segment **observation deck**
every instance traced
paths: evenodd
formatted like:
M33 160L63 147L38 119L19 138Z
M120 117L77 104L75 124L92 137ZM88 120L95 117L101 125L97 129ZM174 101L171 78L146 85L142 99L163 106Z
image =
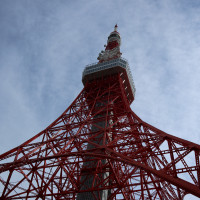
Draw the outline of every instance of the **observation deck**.
M109 60L111 61L108 61L100 63L94 63L86 66L82 74L82 81L84 85L89 81L91 81L99 78L104 77L115 74L120 73L121 78L125 89L126 95L130 103L134 100L135 92L136 91L132 76L128 62L128 61L123 58L120 57L120 58Z

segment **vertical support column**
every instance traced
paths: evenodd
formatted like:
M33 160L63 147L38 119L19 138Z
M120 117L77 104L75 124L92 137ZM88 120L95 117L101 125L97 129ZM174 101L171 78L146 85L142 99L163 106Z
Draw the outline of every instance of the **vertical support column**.
M98 171L99 164L104 165L108 162L104 159L103 160L99 158L100 159L93 157L85 157L85 161L83 164L81 172L81 178L80 183L81 181L81 186L80 190L87 190L84 192L80 193L79 192L77 196L77 200L96 200L98 199L103 200L107 200L110 192L111 191L107 189L102 190L96 185L98 184L97 180L102 181L106 179L109 175L109 172L104 172L100 173L96 172ZM96 134L96 136L91 139L91 142L95 143L102 146L105 139L104 133L105 134L103 130L108 126L109 126L109 122L107 118L108 112L107 114L105 110L104 112L99 114L94 117L93 122L94 120L94 125L92 125L91 133L91 137L92 136ZM94 149L95 152L96 146L90 143L88 143L87 148L87 150L91 150ZM102 102L97 102L95 108L96 110L100 109L100 107L104 106ZM96 191L93 190L96 186ZM89 191L91 188L93 191Z
M175 158L174 160L174 156L172 146L172 142L169 138L168 140L168 144L170 152L171 162L174 162ZM176 179L177 177L176 167L174 163L172 164L173 170L173 175ZM179 199L182 199L181 194L180 188L178 187L177 186L177 191Z
M197 176L198 186L200 189L200 169L199 156L199 150L195 150L195 156L196 162L197 172Z

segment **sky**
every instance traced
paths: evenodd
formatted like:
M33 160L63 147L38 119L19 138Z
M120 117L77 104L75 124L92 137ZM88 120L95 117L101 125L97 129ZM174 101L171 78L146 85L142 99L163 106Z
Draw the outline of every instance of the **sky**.
M0 0L0 114L0 154L22 143L44 129L51 123L71 104L83 87L81 80L82 72L86 65L96 62L99 52L104 49L108 36L117 22L122 40L121 50L122 57L126 58L129 62L136 88L135 100L131 106L132 110L144 121L168 133L199 144L200 140L199 124L200 120L200 39L200 1L194 0L100 0L79 0L75 1L65 0L20 0L16 1L8 0ZM184 199L199 199L188 195Z

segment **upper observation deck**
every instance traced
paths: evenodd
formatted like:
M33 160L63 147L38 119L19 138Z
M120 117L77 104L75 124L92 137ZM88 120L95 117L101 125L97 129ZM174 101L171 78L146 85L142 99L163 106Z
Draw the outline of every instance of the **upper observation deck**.
M96 63L88 65L85 68L82 75L82 81L84 85L85 85L87 81L91 81L97 79L101 77L105 77L109 75L114 75L112 74L120 73L121 79L122 77L124 87L126 92L126 95L130 103L134 100L135 92L135 88L132 76L128 62L123 58L119 57L121 58L118 58L107 61L100 63Z

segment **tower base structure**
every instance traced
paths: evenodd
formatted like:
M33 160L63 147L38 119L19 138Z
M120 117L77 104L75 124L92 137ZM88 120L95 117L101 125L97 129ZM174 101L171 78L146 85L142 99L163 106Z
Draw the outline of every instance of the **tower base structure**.
M115 74L106 78L98 79L87 83L84 88L78 96L65 112L47 128L21 145L1 155L0 174L1 200L12 199L77 199L80 194L84 195L88 194L94 199L102 199L102 193L106 194L108 199L183 199L185 194L190 193L200 198L199 180L200 182L199 169L199 156L200 146L196 144L168 134L142 121L130 108L129 104L120 74ZM187 162L192 157L193 163ZM101 123L106 123L103 127Z

